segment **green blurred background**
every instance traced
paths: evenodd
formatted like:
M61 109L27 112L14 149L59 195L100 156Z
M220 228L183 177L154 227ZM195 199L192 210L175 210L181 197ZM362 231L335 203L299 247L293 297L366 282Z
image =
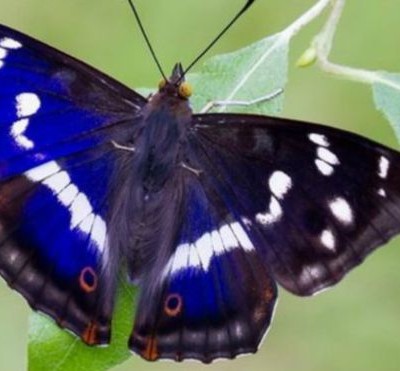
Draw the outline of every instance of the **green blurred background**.
M272 329L256 355L241 357L234 361L221 361L209 366L191 362L180 364L161 362L150 364L133 357L115 370L162 371L172 370L265 371L294 370L298 371L363 370L400 370L400 240L396 239L388 248L378 251L334 289L307 300L282 292ZM0 22L18 29L83 60L132 87L155 86L160 77L139 33L125 0L0 0ZM374 109L369 88L360 84L335 79L321 72L317 68L295 69L294 63L324 22L322 17L305 29L291 44L289 82L286 90L284 116L330 124L360 133L392 146L398 146L388 122ZM177 60L188 64L245 1L242 0L136 0L148 31L165 69L169 70ZM334 61L360 67L400 72L400 0L353 0L348 2L338 32L332 57ZM257 0L253 8L212 51L210 55L234 50L282 29L313 4L313 0ZM0 370L26 370L27 321L30 310L24 301L1 281L0 288Z

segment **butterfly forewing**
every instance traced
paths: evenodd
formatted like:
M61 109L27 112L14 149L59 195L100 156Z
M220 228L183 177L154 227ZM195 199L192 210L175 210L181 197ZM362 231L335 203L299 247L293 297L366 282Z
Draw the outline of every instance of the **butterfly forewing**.
M89 148L98 144L103 140L102 129L128 121L146 102L144 98L94 69L54 49L18 32L0 25L0 179L20 173L32 167L64 155Z
M251 239L257 240L256 245L263 257L265 265L272 268L276 279L286 288L299 295L309 295L337 282L353 267L361 263L367 254L400 231L400 158L396 152L353 134L318 125L296 122L284 119L255 116L225 115L204 115L195 117L196 136L201 144L204 167L219 184L220 190L232 208L248 221Z

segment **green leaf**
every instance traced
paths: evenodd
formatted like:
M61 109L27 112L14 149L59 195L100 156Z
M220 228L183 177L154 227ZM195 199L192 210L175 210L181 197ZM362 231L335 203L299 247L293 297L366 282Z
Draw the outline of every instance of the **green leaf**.
M187 77L195 89L194 96L191 102L197 112L210 101L221 100L249 100L261 97L283 88L287 81L288 47L288 39L280 33L257 42L235 52L214 57L203 64L198 73L191 74ZM106 370L122 362L129 357L127 342L131 331L134 314L136 291L124 285L119 291L119 298L113 324L111 345L105 348L87 346L77 338L66 331L59 329L53 321L39 314L32 314L30 323L29 338L29 370L34 371L50 370L65 371L71 370L76 371ZM248 107L228 106L226 111L261 113L274 115L282 111L283 93L280 96L270 101ZM152 90L141 89L146 95Z
M400 74L397 74L385 72L380 72L376 74L379 77L376 82L372 85L374 101L376 106L386 117L394 128L397 138L400 142Z
M263 39L246 47L231 53L215 56L204 63L197 73L190 74L187 78L194 88L194 93L192 104L195 112L200 112L210 101L235 101L239 100L248 101L262 97L284 88L287 81L289 39L283 33L279 33ZM281 112L283 105L283 94L272 100L245 107L231 105L217 108L216 112L246 112L275 115Z
M50 319L38 313L33 313L30 318L29 339L29 348L28 352L29 360L29 370L34 371L45 371L49 370L58 371L93 371L107 370L129 358L130 354L127 344L127 340L132 329L134 314L136 306L135 300L136 294L136 290L126 285L121 285L118 293L118 297L114 319L112 327L112 341L109 347L91 347L84 344L80 339L66 331L62 330Z

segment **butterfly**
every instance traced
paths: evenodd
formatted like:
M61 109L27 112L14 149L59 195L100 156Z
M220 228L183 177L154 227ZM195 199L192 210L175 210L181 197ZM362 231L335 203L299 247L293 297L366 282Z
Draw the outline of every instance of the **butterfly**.
M139 303L129 343L129 348L147 360L194 358L206 363L218 358L233 358L239 354L255 352L270 325L278 294L277 284L299 296L312 295L338 282L370 253L400 232L400 153L355 134L325 126L281 118L244 114L192 113L189 102L190 91L181 64L176 64L170 78L160 84L158 92L148 99L82 62L8 27L0 26L0 273L10 286L22 294L32 308L51 316L60 327L68 329L90 345L108 344L118 276L121 267L126 267L127 279L140 287Z

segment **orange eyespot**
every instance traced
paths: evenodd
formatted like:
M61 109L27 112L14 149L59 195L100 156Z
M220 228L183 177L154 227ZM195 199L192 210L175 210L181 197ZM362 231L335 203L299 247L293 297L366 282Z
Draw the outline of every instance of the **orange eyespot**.
M161 79L159 82L158 87L160 89L164 88L167 82L165 79Z
M179 315L181 313L183 304L182 297L178 294L169 294L164 303L164 312L170 317L175 317Z
M80 274L79 279L79 284L82 290L86 292L86 293L90 293L96 290L97 288L98 282L98 278L96 273L90 266L83 268Z
M178 92L180 97L184 98L185 99L189 98L192 94L193 90L190 84L186 82L182 82L184 83L180 84Z

